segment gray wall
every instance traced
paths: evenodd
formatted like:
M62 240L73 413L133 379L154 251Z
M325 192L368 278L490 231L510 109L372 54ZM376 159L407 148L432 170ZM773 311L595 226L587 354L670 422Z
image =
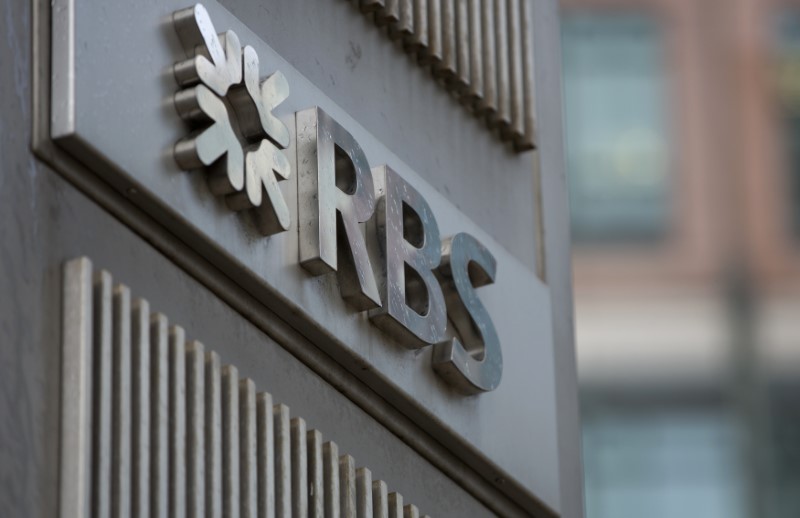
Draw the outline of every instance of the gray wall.
M30 148L34 116L32 75L34 38L31 1L0 0L0 65L0 270L0 511L4 517L55 516L57 508L61 291L61 268L64 261L85 254L139 296L186 328L188 336L206 343L267 391L332 439L395 489L432 516L490 516L489 510L419 454L221 300L154 247L34 156ZM398 95L394 84L424 73L411 63L386 56L396 50L362 17L354 15L343 2L313 0L273 2L226 0L224 4L383 142L390 143L403 160L490 232L517 257L533 267L536 253L534 239L518 239L518 235L533 235L535 179L528 168L514 171L437 166L449 158L425 143L441 134L435 119L438 110L452 111L455 101L429 81L412 81L416 87ZM569 270L561 154L559 69L538 65L540 127L549 126L542 134L545 205L556 204L544 227L551 230L548 243L548 279L554 288L554 312L560 312L556 328L560 412L563 516L582 516L574 368L572 352ZM448 138L455 149L498 146L467 114ZM536 12L549 26L537 34L537 59L543 53L557 52L556 2L536 1ZM408 120L387 117L391 107L425 97L431 120L421 125L426 131L409 131ZM317 54L301 53L294 44L299 33L311 39ZM104 202L125 205L126 200L97 185ZM321 31L322 22L336 30ZM204 259L192 256L191 260L201 265Z

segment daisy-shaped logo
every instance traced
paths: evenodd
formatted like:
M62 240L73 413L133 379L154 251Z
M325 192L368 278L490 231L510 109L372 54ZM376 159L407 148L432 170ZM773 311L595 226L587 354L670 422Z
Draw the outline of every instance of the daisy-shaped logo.
M278 186L278 181L288 179L291 173L290 164L283 151L291 143L288 129L271 111L289 96L289 87L284 75L278 70L261 82L259 71L259 60L255 50L249 46L242 47L238 37L232 30L218 35L206 9L200 4L173 13L173 24L188 58L173 65L174 75L181 89L174 96L175 106L180 116L192 126L194 132L174 145L174 158L183 170L205 169L208 174L208 183L212 193L224 197L228 207L237 211L253 209L258 230L265 236L288 230L290 223L289 209Z

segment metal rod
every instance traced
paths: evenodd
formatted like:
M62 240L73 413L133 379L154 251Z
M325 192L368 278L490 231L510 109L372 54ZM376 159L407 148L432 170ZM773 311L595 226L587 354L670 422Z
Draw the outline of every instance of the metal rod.
M173 326L169 334L169 479L169 514L171 518L182 518L186 516L186 415L185 342L185 333L182 327Z
M112 502L111 508L113 515L118 518L126 518L130 516L131 503L131 430L131 311L130 290L124 286L118 286L114 289L113 302L113 387L112 466L112 478L111 482Z

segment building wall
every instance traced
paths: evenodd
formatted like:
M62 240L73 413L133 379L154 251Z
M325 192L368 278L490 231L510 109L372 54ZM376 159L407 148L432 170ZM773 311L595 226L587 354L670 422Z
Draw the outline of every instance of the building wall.
M42 15L51 2L2 1L3 39L0 58L7 73L0 74L0 253L0 367L0 479L7 481L0 493L2 516L57 516L59 503L60 424L64 262L88 256L96 269L103 269L186 330L187 335L218 351L222 357L307 421L309 429L317 428L406 499L431 516L552 515L546 506L525 507L486 481L470 486L463 477L484 481L485 477L466 465L450 444L442 444L327 356L314 364L297 350L313 347L202 255L177 238L128 199L47 142L47 118L40 79L46 74L49 21ZM558 441L559 472L552 474L560 516L582 516L582 500L569 282L568 231L564 202L559 77L558 71L557 3L543 0L535 3L537 50L537 90L545 100L540 101L541 150L516 170L474 166L469 156L449 156L449 146L430 146L430 139L465 140L459 146L485 161L482 151L498 145L444 93L395 48L351 6L337 1L321 6L316 2L224 2L225 6L384 142L390 142L427 182L476 220L531 271L545 272L553 293L555 370L565 373L556 382ZM453 134L430 135L426 124L417 124L427 116L434 127L445 112L458 122ZM411 91L392 87L403 80L411 80ZM439 168L445 157L457 163L457 167ZM458 477L441 469L446 464L461 472ZM537 221L537 202L547 221ZM400 110L412 103L410 114ZM536 229L542 224L548 237ZM297 45L299 36L308 48Z

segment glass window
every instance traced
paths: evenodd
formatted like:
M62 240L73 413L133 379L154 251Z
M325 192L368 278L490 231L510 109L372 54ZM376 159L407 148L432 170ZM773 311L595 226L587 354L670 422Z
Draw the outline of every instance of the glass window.
M797 381L775 380L769 388L768 400L769 423L766 429L766 446L769 451L767 464L769 471L765 485L764 497L768 518L800 517L800 406L797 402L800 398L800 385Z
M587 518L672 518L676 517L743 518L743 505L738 489L741 485L738 475L737 439L734 422L721 411L711 408L694 409L674 408L659 408L654 404L648 408L622 409L603 408L601 412L583 411L584 468L585 472Z
M645 16L614 13L566 15L562 27L567 149L567 167L570 185L570 199L574 239L581 241L651 241L661 239L668 229L668 161L663 52L661 36L656 21Z
M778 19L779 54L778 59L779 68L778 73L778 91L786 140L786 149L789 179L789 225L794 235L800 238L800 13L784 13Z

